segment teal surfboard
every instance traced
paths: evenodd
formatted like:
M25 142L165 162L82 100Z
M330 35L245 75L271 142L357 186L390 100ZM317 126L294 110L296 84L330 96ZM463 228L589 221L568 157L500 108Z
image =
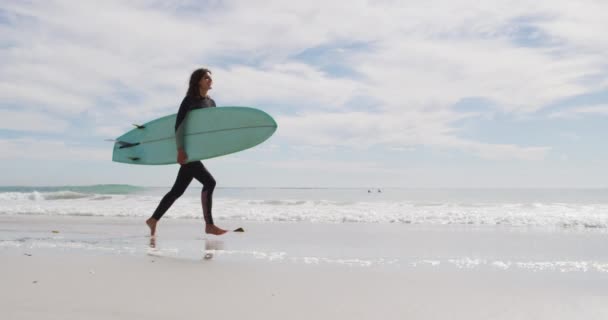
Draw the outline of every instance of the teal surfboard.
M193 110L188 113L185 120L185 133L184 142L185 150L188 156L188 162L218 157L251 148L267 140L277 130L277 124L271 116L260 110L248 107L214 107ZM113 161L122 163L150 165L173 164L177 163L177 154L175 136L176 113L140 125L116 139L113 151Z

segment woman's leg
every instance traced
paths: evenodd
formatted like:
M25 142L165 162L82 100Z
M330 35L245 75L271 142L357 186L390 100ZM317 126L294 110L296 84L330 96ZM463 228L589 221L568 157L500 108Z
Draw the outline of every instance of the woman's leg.
M196 179L203 184L203 189L201 193L201 200L204 217L206 224L214 224L212 214L212 200L213 192L216 186L216 182L212 175L208 171L201 162L196 162L196 170L193 170L193 174Z
M153 214L151 218L146 221L151 230L151 235L155 235L156 224L158 220L160 220L165 213L171 206L184 192L192 180L193 178L192 172L194 171L190 164L181 165L176 179L173 186L169 192L165 195L157 207Z
M206 232L212 234L219 235L225 233L226 231L215 226L213 221L212 212L212 202L213 192L216 185L216 181L213 177L204 166L201 162L197 162L196 168L193 172L194 177L203 184L203 189L201 193L201 200L204 218L206 223Z

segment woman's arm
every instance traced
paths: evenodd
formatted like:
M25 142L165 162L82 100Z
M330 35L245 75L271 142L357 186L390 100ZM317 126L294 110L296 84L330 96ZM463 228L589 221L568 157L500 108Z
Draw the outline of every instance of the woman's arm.
M185 119L188 112L190 108L190 102L188 98L189 97L185 97L182 102L180 106L179 110L177 114L175 128L175 134L177 149L177 162L181 164L186 163L187 159L187 155L184 148Z

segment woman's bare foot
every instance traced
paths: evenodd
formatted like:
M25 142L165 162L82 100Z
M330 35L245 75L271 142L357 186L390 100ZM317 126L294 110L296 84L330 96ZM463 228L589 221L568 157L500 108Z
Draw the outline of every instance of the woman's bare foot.
M154 235L155 237L156 227L158 220L155 220L157 219L150 217L152 218L147 219L146 222L146 223L150 229L151 233L150 235L153 237Z
M227 232L227 231L216 226L212 224L206 224L205 232L208 234L219 235L221 235Z

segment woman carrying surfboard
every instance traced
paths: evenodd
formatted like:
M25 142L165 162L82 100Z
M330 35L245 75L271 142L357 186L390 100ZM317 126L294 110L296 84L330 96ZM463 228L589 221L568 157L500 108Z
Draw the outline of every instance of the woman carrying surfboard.
M208 91L212 89L212 84L211 71L203 68L194 71L190 78L188 91L181 104L178 111L175 126L175 135L177 147L177 161L180 165L176 180L172 188L162 199L151 217L145 222L149 227L151 232L151 236L155 236L157 223L165 213L171 206L184 192L194 178L204 185L201 194L201 200L203 213L206 225L205 232L209 234L220 235L226 233L227 231L216 226L213 221L212 212L212 199L216 181L204 166L201 161L188 162L188 156L184 146L184 129L185 119L189 111L203 108L216 107L215 101L208 96Z

